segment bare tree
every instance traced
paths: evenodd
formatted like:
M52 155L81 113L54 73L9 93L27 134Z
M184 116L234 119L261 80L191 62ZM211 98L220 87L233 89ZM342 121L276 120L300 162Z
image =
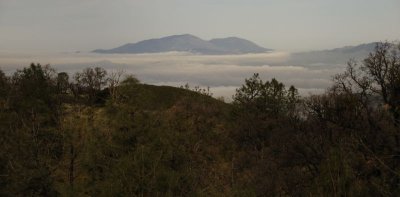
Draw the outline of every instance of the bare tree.
M125 72L124 70L119 70L112 72L109 74L108 81L108 87L110 94L112 100L116 100L118 99L118 95L117 88L120 84L121 80L121 78Z
M354 60L349 60L347 69L344 73L334 77L335 85L332 90L353 94L359 97L359 99L368 111L371 106L371 99L374 96L379 96L382 100L384 105L389 111L395 121L396 125L400 123L400 43L395 43L386 42L377 44L374 51L370 53L366 59L360 63Z
M107 84L107 73L105 69L98 67L94 67L96 68L87 68L85 69L81 72L76 73L74 76L76 83L79 87L78 89L81 89L89 95L89 100L92 102L98 92Z

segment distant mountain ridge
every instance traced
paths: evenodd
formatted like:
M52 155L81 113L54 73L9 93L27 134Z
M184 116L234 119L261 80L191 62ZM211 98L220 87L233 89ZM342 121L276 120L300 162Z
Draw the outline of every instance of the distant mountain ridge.
M132 43L126 44L116 48L110 49L98 49L91 52L98 53L108 53L106 54L114 53L125 54L151 53L172 52L170 51L188 52L200 54L211 55L237 54L256 53L262 53L272 51L271 49L263 48L252 42L241 38L233 37L214 39L207 41L195 36L188 34L181 35L175 35L156 39L152 39L141 41L136 43Z
M324 64L344 64L351 59L361 60L369 55L368 54L374 50L378 42L373 42L371 43L367 43L354 46L347 46L333 49L316 51L305 52L295 53L291 54L289 61L290 64L302 65L304 66L323 63Z

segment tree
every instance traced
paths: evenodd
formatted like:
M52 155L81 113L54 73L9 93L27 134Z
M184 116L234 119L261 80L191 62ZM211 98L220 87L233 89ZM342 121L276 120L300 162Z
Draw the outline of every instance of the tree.
M230 134L236 145L235 156L232 160L233 169L237 178L234 182L233 187L238 190L238 195L273 196L283 195L285 184L284 180L285 172L281 172L283 160L281 158L286 147L292 139L287 136L293 136L297 123L297 113L294 113L299 102L298 90L292 86L288 89L281 83L274 79L270 81L263 82L257 73L250 78L245 80L245 84L240 88L236 90L236 94L233 98L232 123L232 130Z
M331 193L338 195L349 195L353 194L370 195L384 195L388 196L398 193L398 185L400 181L399 166L400 135L399 128L399 98L400 76L399 53L400 49L398 44L385 42L377 44L374 50L361 63L351 59L345 72L334 76L334 84L325 94L313 96L307 99L305 108L308 113L304 115L307 119L305 126L307 132L312 132L308 139L320 136L322 142L320 148L315 152L320 152L322 156L317 165L318 172L314 178L315 183L320 184L314 190L320 195ZM316 142L300 143L299 150L317 145Z
M110 73L109 77L108 78L108 89L112 100L117 100L119 96L118 91L118 86L120 85L122 74L123 76L124 72L123 70L118 70L120 71Z
M1 157L7 162L2 171L5 171L6 184L0 190L8 191L9 194L14 194L18 196L27 196L40 195L44 196L55 195L56 193L53 183L52 173L62 154L61 141L61 137L57 132L58 115L57 111L59 104L56 100L56 87L54 71L48 66L43 67L39 64L31 64L31 66L15 72L8 86L9 90L5 108L1 108L0 112L1 132L2 136L1 151Z
M0 71L0 108L4 108L3 109L6 107L7 99L10 89L9 82L9 78L5 76L4 72L1 69Z
M289 111L294 110L295 105L299 100L298 92L296 88L292 86L287 91L284 85L273 78L271 81L267 81L264 83L260 78L258 73L255 73L250 79L246 79L244 85L240 88L236 90L236 93L233 98L236 105L249 107L253 110L268 114L272 116L276 116L282 114L287 114Z
M57 88L59 92L59 93L64 94L66 94L69 88L69 76L68 74L64 72L60 72L59 74L58 72L57 79Z
M344 93L352 93L358 96L360 101L364 105L366 110L368 110L367 106L372 100L374 96L379 96L381 99L385 107L391 114L397 126L400 122L400 43L393 43L385 42L383 43L377 43L374 51L369 54L367 58L360 63L353 60L349 60L346 72L335 77L335 85L333 88Z
M75 81L78 86L78 89L80 89L88 95L88 101L92 103L96 101L96 97L97 95L107 83L108 79L107 78L107 72L105 69L98 67L94 67L96 68L87 68L85 69L81 72L77 72L74 76Z

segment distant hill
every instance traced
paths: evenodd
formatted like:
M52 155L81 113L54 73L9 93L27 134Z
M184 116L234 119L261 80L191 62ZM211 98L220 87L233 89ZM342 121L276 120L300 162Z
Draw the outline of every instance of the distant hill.
M376 41L372 43L362 44L355 46L348 46L327 50L315 51L295 53L291 55L290 59L288 61L292 64L301 65L305 66L315 64L344 64L352 58L359 60L363 59L368 56L369 53L373 51L377 43Z
M271 51L270 49L263 48L252 42L241 38L233 37L229 37L227 38L223 38L213 39L209 41L209 42L222 49L226 51L228 51L232 53L258 53L262 52Z
M233 37L226 38L214 39L207 41L195 36L188 34L182 35L176 35L155 39L146 40L135 43L126 44L116 48L110 49L99 49L92 51L95 53L120 53L125 54L154 53L169 52L173 51L186 52L209 55L234 54L256 53L260 53L267 52L272 50L261 47L254 43L250 41L244 39Z
M224 102L216 99L210 96L207 96L194 91L182 88L173 87L169 86L160 86L145 84L137 84L136 87L136 94L137 94L135 98L131 98L137 106L139 108L147 110L165 110L171 108L179 102L185 100L192 102L205 102L217 107L222 110L226 110L232 106Z

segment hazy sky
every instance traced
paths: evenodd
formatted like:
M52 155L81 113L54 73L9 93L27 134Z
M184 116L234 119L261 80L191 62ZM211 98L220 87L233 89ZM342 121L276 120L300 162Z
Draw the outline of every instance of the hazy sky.
M207 39L219 37L236 36L248 39L268 48L291 51L331 48L368 42L386 40L400 40L400 0L0 0L0 52L21 52L50 51L57 52L88 51L99 48L112 48L122 44L135 42L145 39L161 37L169 35L189 33Z

